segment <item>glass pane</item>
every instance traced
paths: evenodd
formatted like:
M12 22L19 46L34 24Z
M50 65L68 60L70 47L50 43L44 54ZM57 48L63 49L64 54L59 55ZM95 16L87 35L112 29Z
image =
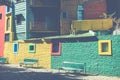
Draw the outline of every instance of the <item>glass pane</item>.
M35 53L35 48L36 50L35 44L29 44L28 47L28 51L31 53Z
M14 53L17 53L18 51L18 43L14 43Z
M30 51L33 51L34 50L34 46L31 45L30 47Z
M108 52L108 43L102 43L102 52Z
M59 42L53 42L52 45L52 52L59 52Z
M10 29L10 18L8 18L7 21L6 31L9 31Z
M9 41L10 34L5 34L5 42Z

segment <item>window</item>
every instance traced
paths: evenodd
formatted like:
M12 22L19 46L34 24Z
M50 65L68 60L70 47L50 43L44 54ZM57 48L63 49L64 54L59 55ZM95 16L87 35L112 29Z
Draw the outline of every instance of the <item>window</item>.
M67 19L68 15L67 12L62 12L62 17L63 19Z
M36 48L35 45L36 44L29 44L28 49L29 52L31 53L35 53Z
M111 55L111 40L100 40L98 43L99 54L102 55Z
M51 51L52 55L60 55L60 52L61 46L60 42L52 42L52 50Z
M108 43L106 41L105 43L101 43L102 48L102 52L108 52Z
M2 19L2 14L0 14L0 19Z
M22 15L20 14L18 15L16 15L16 21L17 25L21 25L22 20L21 19Z
M5 42L9 41L10 35L11 34L5 34Z
M10 29L10 18L7 18L7 20L6 31L9 31Z
M14 51L13 49L14 53L18 53L18 42L15 42L13 47Z
M77 13L77 20L82 20L83 18L83 13L84 11L83 4L79 4L78 6Z

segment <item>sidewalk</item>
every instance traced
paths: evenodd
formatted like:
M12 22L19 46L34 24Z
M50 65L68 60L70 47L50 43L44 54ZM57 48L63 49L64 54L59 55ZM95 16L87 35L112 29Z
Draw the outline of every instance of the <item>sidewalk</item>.
M78 75L74 74L67 74L63 71L64 72L59 72L58 70L46 69L41 69L27 68L19 67L18 65L8 64L0 64L0 80L120 80L120 77L115 77L99 76L92 76L86 75L76 74Z

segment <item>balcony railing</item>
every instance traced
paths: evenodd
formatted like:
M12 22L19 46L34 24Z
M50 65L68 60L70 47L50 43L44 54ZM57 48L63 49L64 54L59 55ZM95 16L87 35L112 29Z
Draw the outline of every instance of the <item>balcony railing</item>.
M55 1L45 0L30 0L30 6L33 7L56 7L56 5L57 5Z
M30 31L33 32L57 32L57 29L53 28L50 28L46 27L45 22L33 22L35 23L30 22Z

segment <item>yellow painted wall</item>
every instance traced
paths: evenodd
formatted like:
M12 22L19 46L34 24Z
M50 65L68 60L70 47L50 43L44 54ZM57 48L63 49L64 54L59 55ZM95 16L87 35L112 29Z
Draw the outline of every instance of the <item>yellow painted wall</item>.
M13 22L12 17L12 13L8 13L10 14L6 14L6 23L5 27L6 25L5 30L5 34L9 34L10 35L9 40L9 41L13 41L14 39L13 24L12 20ZM9 29L7 31L7 20L9 17L10 21Z
M111 28L113 24L112 19L95 19L93 20L73 20L72 25L72 27L76 30L86 31L91 30L107 30Z
M12 21L12 13L8 13L10 14L6 14L6 22L5 33L8 33L13 32L13 28ZM8 17L10 20L10 26L9 24L10 28L9 30L7 30L7 21Z
M29 53L28 50L28 45L31 43L18 42L19 46L19 49L17 54L16 55L13 51L13 43L15 42L7 42L5 43L4 52L4 56L7 57L8 57L8 62L12 64L18 64L22 61L23 61L24 58L38 58L39 59L38 66L39 67L50 68L51 62L51 55L50 48L51 50L50 45L51 44L44 43L46 42L42 43L36 43L36 52L34 53ZM34 66L36 66L35 64Z

